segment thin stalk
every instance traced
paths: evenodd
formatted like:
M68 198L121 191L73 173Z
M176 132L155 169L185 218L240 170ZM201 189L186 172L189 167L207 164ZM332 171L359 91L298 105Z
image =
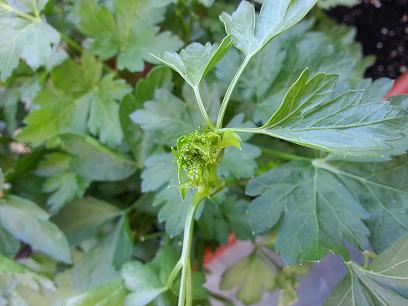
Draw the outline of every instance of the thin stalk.
M212 129L214 129L214 125L208 115L208 114L205 109L200 93L199 88L198 86L194 86L193 88L196 99L200 110L206 124Z
M157 232L159 233L153 233L146 235L141 236L139 237L139 241L143 242L151 239L155 239L164 235L163 234L162 232Z
M29 14L27 14L16 9L12 6L6 3L0 2L0 8L4 8L6 10L15 14L16 15L33 22L37 22L41 21L41 18L38 16L33 16Z
M182 267L182 263L181 258L180 259L174 267L168 279L166 286L167 289L170 289L172 286L178 274Z
M260 246L258 249L261 254L273 265L278 269L280 270L282 267L282 265L274 258L268 252L263 246Z
M257 133L261 133L262 130L259 128L230 128L228 129L235 131L233 132L242 133L248 133L252 134ZM220 131L222 131L225 129L220 129Z
M76 42L72 39L64 34L65 33L60 32L60 34L62 41L66 42L65 43L76 51L80 53L84 52L83 51L83 48Z
M301 156L284 152L278 150L267 148L262 148L262 152L265 154L285 160L303 160L310 161L313 159L303 156Z
M367 250L366 249L363 253L364 259L364 268L367 268L370 262L370 260L372 260L376 258L376 254L374 252Z
M191 271L190 261L190 257L192 245L194 224L194 218L196 210L202 198L202 197L198 192L194 198L190 206L188 211L184 230L183 247L181 256L180 260L182 267L182 271L180 287L179 295L178 306L192 306Z
M246 56L243 62L237 71L232 80L227 90L222 102L218 115L217 119L216 128L222 128L223 121L226 110L232 93L242 73L252 57L253 56Z
M232 306L234 301L233 300L218 293L214 292L208 292L209 295L213 298L219 301L224 303L225 304L230 303Z
M34 13L35 17L40 18L40 11L38 9L36 1L33 2L34 6Z

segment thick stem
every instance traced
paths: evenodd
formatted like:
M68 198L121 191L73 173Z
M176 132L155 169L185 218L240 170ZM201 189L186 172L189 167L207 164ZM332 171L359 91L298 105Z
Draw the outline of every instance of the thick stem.
M224 97L218 114L216 126L218 128L222 128L223 120L232 92L245 68L249 62L252 56L246 56L246 57L236 73L233 78L228 88Z
M214 129L214 125L208 115L208 114L205 109L200 93L199 88L198 86L194 86L193 88L196 99L199 107L200 111L201 112L205 122L211 129Z
M194 197L188 211L184 231L183 247L180 260L182 267L182 271L180 287L179 295L178 306L192 306L192 293L190 257L192 245L194 224L194 218L196 210L202 198L203 198L201 194L197 193Z

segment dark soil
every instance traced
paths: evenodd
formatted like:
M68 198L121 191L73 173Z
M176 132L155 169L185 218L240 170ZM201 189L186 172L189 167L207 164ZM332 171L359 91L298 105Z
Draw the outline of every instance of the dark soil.
M339 22L357 27L357 41L361 42L363 46L364 54L369 55L375 55L377 59L376 63L366 71L366 76L375 79L381 77L397 78L400 75L408 70L408 0L362 0L360 4L351 8L339 7L329 11L327 14Z

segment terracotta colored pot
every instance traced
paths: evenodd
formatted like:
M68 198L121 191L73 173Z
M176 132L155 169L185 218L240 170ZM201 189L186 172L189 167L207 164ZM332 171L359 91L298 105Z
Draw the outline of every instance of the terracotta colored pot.
M220 256L228 250L228 249L234 245L237 239L234 233L230 233L228 239L227 243L218 247L214 250L209 247L206 247L204 251L203 259L203 263L202 263L204 267L208 266L211 262Z
M386 97L387 98L391 96L399 95L404 94L408 94L408 71L401 76L400 76L394 84L393 87Z

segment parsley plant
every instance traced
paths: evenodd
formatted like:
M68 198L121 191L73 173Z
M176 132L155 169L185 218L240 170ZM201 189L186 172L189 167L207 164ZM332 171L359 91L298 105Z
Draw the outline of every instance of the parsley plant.
M239 300L248 305L261 302L264 292L279 290L279 305L292 305L297 299L298 280L330 252L342 258L347 274L328 299L325 305L408 305L408 251L407 122L408 96L396 96L384 101L393 81L363 79L364 70L373 63L373 57L364 57L351 28L335 24L319 9L341 4L353 4L355 0L265 0L240 2L201 0L77 0L73 1L21 0L0 0L0 305L133 306L209 305L214 299L226 305L236 305ZM251 252L226 268L219 283L220 290L234 290L234 296L203 287L207 276L204 267L213 248L235 238L249 242ZM350 247L362 252L363 261L356 261L350 254Z

